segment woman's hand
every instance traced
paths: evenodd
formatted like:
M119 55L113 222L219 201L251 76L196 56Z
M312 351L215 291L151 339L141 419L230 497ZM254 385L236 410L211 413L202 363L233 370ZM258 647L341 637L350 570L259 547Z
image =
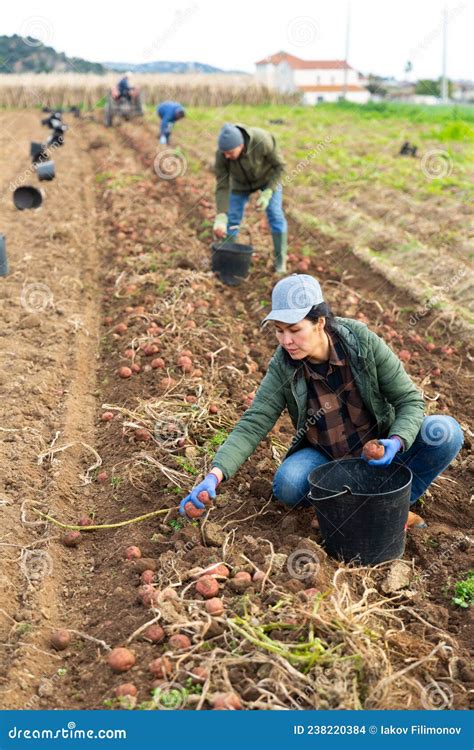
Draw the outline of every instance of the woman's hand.
M372 466L383 466L388 465L391 463L397 452L401 450L402 446L400 438L396 437L392 437L387 439L381 439L378 441L385 449L383 457L377 460L373 459L369 460L368 464ZM363 454L362 453L363 460L367 460Z
M200 493L207 493L207 499L214 499L216 496L216 488L219 483L218 477L213 473L209 473L199 484L195 486L191 492L180 503L179 511L181 515L186 515L185 506L190 501L197 509L205 509L205 505L199 498Z

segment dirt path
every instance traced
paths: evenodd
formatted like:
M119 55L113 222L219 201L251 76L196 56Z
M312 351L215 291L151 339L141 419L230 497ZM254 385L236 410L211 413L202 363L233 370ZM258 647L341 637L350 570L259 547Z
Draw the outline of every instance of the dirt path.
M49 529L27 508L33 503L61 515L81 503L82 494L89 492L78 477L95 461L92 452L81 444L96 445L94 425L96 362L98 347L98 274L100 263L96 241L96 225L90 160L83 156L79 134L73 129L68 135L66 147L55 155L57 179L44 188L45 198L41 210L18 212L13 208L10 187L2 191L2 231L6 234L11 275L2 281L2 370L3 412L1 428L2 502L2 609L1 620L3 706L20 708L33 699L39 681L54 677L57 658L44 652L44 632L63 614L61 599L68 576L55 530ZM16 182L19 165L25 165L20 174L26 184L36 184L36 176L28 172L29 140L44 136L36 113L18 117L2 115L2 132L15 132L14 157L12 143L2 153L9 156L4 175L13 163L17 173L11 171L10 182ZM54 443L54 448L71 447L38 465L38 457Z
M1 432L5 483L0 509L5 531L2 548L2 647L7 655L1 684L5 707L96 708L114 704L113 688L130 677L113 676L104 664L108 646L124 645L154 615L136 603L141 570L153 568L157 588L189 586L189 569L224 560L233 571L265 568L268 551L289 554L308 540L309 513L284 513L269 501L276 454L281 456L290 434L288 422L282 418L254 456L220 494L215 510L204 526L180 523L175 505L216 450L215 436L229 431L259 381L275 346L271 336L258 331L273 285L268 235L260 232L260 217L251 211L248 222L257 253L249 284L230 291L209 275L209 222L213 215L211 175L158 181L152 167L156 153L155 133L137 123L106 131L92 122L75 125L57 159L58 179L47 188L47 199L41 212L21 215L12 210L5 194L2 210L13 272L6 285L8 304L2 347L10 403L1 427L19 432ZM472 678L467 663L471 616L450 606L449 584L470 566L467 450L430 492L424 512L431 526L410 539L405 559L415 558L418 572L412 600L400 601L406 634L390 644L394 669L403 667L403 658L426 659L417 680L442 679L452 693L451 707L464 708ZM388 337L396 350L406 347L413 353L407 368L439 411L448 410L468 428L470 387L461 352L443 353L446 339L441 336L431 354L426 348L429 318L421 317L415 329L408 325L407 298L350 254L345 244L293 221L291 230L298 262L298 248L311 244L319 251L309 270L320 277L336 313L370 320L371 327ZM272 708L264 688L268 663L260 654L233 643L222 624L201 616L202 602L193 595L186 609L181 598L159 604L167 635L186 632L194 641L190 653L171 652L174 679L190 688L186 707L208 707L204 696L217 690L239 689L247 708ZM64 549L55 525L30 526L31 511L20 521L23 500L33 500L56 517L74 523L85 513L100 522L123 520L161 508L174 509L153 521L86 535L78 549ZM340 688L325 695L276 695L276 705L298 707L358 707L342 684L352 679L349 668ZM164 650L137 635L130 640L138 661L131 673L142 701L153 685L146 665ZM306 583L274 574L276 581L262 600L269 606L290 597L302 597ZM50 445L58 430L55 448L76 441L88 444L100 454L102 465L90 473L92 484L79 479L95 461L89 450L77 444L39 466L36 457ZM78 634L70 648L58 655L48 646L49 628L63 625L99 640L94 642ZM40 563L39 578L28 585L19 558L23 547L33 544L47 555ZM373 688L385 674L375 655L360 686L377 707L386 699ZM392 707L405 706L408 689L412 707L424 707L422 690L402 681L390 699ZM38 124L33 114L16 131L20 161ZM25 310L20 298L26 282L44 285L33 313ZM191 669L203 665L213 673L209 684L194 691ZM326 561L315 585L324 590L338 567ZM183 375L175 359L182 350L190 350L194 369ZM123 559L123 549L132 544L141 547L142 559L134 564ZM454 651L429 655L443 637ZM122 380L118 370L133 363L140 371ZM226 606L239 613L239 599L225 594ZM178 450L167 451L169 430ZM100 420L104 410L115 415L110 423ZM269 680L285 683L284 675L273 674ZM330 665L320 679L332 679ZM33 259L24 259L25 242ZM165 367L151 365L161 357Z

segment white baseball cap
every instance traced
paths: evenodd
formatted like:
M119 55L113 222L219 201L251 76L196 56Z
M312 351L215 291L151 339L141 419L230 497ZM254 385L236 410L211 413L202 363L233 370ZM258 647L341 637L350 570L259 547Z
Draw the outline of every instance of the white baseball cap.
M272 292L272 310L265 318L261 325L271 320L279 321L287 324L294 324L302 320L314 306L321 304L324 300L319 282L310 275L302 274L294 274L279 281L275 286Z

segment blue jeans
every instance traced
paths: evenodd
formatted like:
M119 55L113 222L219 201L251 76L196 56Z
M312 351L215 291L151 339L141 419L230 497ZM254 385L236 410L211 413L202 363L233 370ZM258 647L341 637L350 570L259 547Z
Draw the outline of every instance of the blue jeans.
M463 442L463 433L458 423L451 416L437 415L425 417L420 430L412 446L406 451L395 456L393 462L405 465L412 471L413 477L410 504L416 503L436 477L444 471L461 449ZM307 447L298 451L282 462L274 477L273 490L275 497L289 507L304 506L311 505L306 496L309 490L308 474L320 465L327 463L329 459L313 447Z
M245 208L251 194L250 192L242 193L236 193L231 191L229 197L228 220L227 230L228 236L236 237L244 214ZM287 222L283 210L282 203L283 191L280 184L277 189L273 192L271 199L266 210L267 219L272 233L287 233Z

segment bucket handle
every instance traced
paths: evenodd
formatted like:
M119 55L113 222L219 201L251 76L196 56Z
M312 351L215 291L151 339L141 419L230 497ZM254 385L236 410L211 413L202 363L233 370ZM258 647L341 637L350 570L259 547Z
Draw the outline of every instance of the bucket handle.
M344 489L340 492L321 498L315 498L311 493L311 489L309 490L308 495L309 499L313 501L321 501L338 498L344 495L352 493L351 488L346 485L342 485Z
M229 230L236 229L240 230L238 232L239 236L244 231L247 235L248 241L251 246L253 245L252 240L252 233L250 228L247 224L243 226L239 224L240 225L236 225L229 227Z

